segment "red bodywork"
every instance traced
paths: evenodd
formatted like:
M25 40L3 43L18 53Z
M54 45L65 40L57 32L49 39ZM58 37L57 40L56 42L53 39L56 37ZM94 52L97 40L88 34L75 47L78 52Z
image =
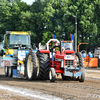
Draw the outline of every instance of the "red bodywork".
M39 53L50 53L50 51L48 50L36 50L41 52Z
M65 52L60 53L60 51L57 51L55 55L55 61L52 61L50 58L50 69L51 67L55 68L55 72L58 73L64 73L65 59L66 54L67 55L72 55L72 54L76 53L72 50L65 50ZM50 57L50 51L48 50L39 50L41 54L42 53L48 53L49 55L49 59ZM75 65L75 58L73 61L73 68ZM63 67L61 67L62 62L59 60L63 60ZM73 56L74 56L75 55L73 55ZM57 62L57 60L58 60L58 61Z

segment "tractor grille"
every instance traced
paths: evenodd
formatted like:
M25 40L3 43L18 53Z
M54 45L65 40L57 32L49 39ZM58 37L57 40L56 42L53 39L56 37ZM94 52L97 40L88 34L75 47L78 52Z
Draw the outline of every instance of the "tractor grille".
M65 66L68 67L72 67L73 65L73 60L65 60Z

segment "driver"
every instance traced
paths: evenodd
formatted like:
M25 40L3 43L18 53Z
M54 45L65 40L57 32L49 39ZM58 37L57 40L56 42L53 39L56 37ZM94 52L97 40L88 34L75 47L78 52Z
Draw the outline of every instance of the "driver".
M54 41L54 44L52 57L52 61L54 61L54 57L57 51L59 51L59 48L57 42L58 41Z
M57 41L54 41L53 53L54 52L55 52L59 51L59 47L58 46Z

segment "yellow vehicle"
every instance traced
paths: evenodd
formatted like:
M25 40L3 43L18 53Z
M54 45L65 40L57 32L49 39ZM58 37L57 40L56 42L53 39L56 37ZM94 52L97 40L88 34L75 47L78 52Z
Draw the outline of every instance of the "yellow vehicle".
M36 64L36 49L35 52L31 51L33 52L29 52L29 50L31 47L30 34L29 32L25 32L11 31L6 31L6 34L4 36L4 47L5 51L3 57L3 62L5 70L5 74L6 76L17 77L26 77L30 80L31 80L36 78L37 71ZM34 67L33 64L33 60L34 62Z

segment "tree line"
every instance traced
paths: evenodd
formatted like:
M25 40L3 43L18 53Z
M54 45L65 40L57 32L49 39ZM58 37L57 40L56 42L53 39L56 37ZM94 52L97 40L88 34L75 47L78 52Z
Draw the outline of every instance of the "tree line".
M77 18L77 28L78 44L82 42L86 42L89 43L86 48L86 45L80 46L81 47L80 49L87 49L88 51L93 48L100 46L100 22L100 0L35 0L32 5L28 5L27 3L23 2L20 0L0 0L0 40L2 40L2 38L6 31L30 31L31 33L31 39L32 43L36 43L37 44L41 42L44 44L51 38L52 38L52 34L55 34L57 39L62 40L70 40L70 33L74 34L75 37L75 17L73 17L74 14Z

